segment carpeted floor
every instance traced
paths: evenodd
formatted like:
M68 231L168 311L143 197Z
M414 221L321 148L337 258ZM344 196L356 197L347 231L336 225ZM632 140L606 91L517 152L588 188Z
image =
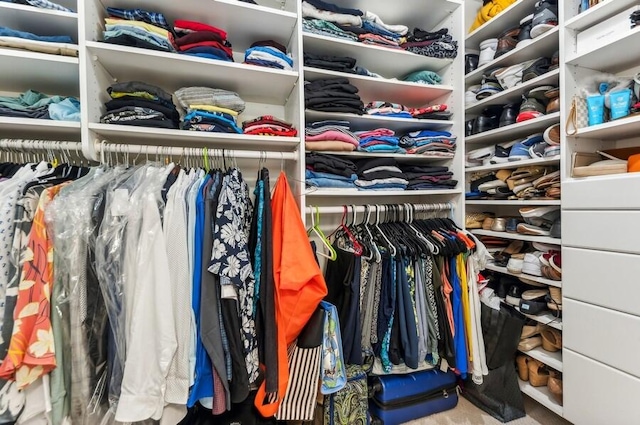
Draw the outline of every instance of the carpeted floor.
M460 397L458 406L454 409L424 418L406 423L405 425L499 425L501 423L483 411L477 408L463 397ZM571 425L571 424L533 400L525 396L525 409L528 415L524 418L509 422L509 425Z

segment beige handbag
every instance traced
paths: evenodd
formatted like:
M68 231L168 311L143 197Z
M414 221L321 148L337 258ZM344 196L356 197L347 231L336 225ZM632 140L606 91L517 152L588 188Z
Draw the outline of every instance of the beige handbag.
M567 135L571 136L576 134L580 128L588 127L588 109L586 99L578 96L574 96L566 123L565 130Z

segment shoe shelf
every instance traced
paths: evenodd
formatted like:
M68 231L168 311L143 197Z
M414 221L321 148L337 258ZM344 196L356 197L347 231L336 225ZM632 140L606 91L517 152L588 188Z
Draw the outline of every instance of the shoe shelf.
M533 119L488 131L469 136L465 138L465 144L496 143L504 141L514 140L520 137L525 137L543 131L551 125L559 122L561 113L557 112Z
M373 197L377 198L386 196L394 198L401 197L419 197L439 195L457 195L461 194L461 191L457 189L419 190L368 190L346 189L327 189L321 188L317 189L311 188L307 188L305 193L306 197L359 197L364 198Z
M27 5L17 4L4 2L0 2L0 26L6 26L24 31L33 32L40 34L47 34L68 35L77 42L78 32L78 17L77 13L39 8Z
M519 383L520 389L522 393L527 395L559 416L563 416L563 407L555 400L546 386L542 387L534 387L528 382L523 381L519 379Z
M529 280L534 281L546 285L561 288L562 286L562 282L548 279L541 277L531 275L524 273L513 273L509 271L506 267L501 267L491 263L486 264L486 269L508 275L520 278L525 278Z
M308 121L315 121L331 119L345 120L350 122L352 131L369 130L382 127L390 129L399 133L404 133L424 129L450 131L455 122L447 120L438 120L410 119L372 115L362 115L343 113L327 112L317 111L308 109L304 112Z
M453 159L453 157L434 156L430 155L389 153L360 152L356 151L351 152L329 151L307 151L307 153L313 152L343 157L347 157L353 159L380 158L391 158L395 159L399 162L428 162L449 161Z
M517 0L487 22L467 35L465 42L467 48L478 49L481 42L487 39L496 38L507 29L518 26L523 18L531 14L534 10L536 0Z
M538 242L548 244L557 245L561 245L561 239L544 236L538 236L526 235L518 233L500 232L488 230L479 229L475 229L470 231L476 235L484 236L488 236L505 239L514 240L519 240L531 242Z
M541 346L528 351L520 351L524 354L528 355L533 358L558 371L562 372L563 368L562 357L562 351L551 352L544 350Z
M59 121L43 119L6 117L0 117L0 139L5 138L28 139L28 138L52 140L52 139L72 141L80 141L81 125L79 122L65 121Z
M540 200L536 199L514 200L501 200L497 199L491 200L483 200L469 199L465 201L467 205L488 206L519 206L517 207L526 206L555 206L553 205L561 206L561 200Z
M358 95L365 101L383 99L390 102L402 104L409 107L421 107L438 99L449 95L453 90L453 86L435 85L430 85L408 82L391 79L371 77L320 69L309 67L304 67L305 80L312 81L318 79L342 77L349 79L350 83L359 89Z
M471 104L465 108L465 111L467 116L481 113L484 108L494 105L506 104L520 101L523 94L536 87L547 85L557 86L559 78L559 68L546 73L540 76L521 84L493 95L475 103Z
M629 8L637 3L637 0L611 0L607 1L603 1L582 13L577 14L565 22L565 28L578 31L582 31L616 14Z
M513 169L527 166L538 165L546 165L559 164L560 159L560 155L544 158L538 158L527 160L510 161L498 164L493 164L485 166L471 167L466 168L465 172L469 173L474 172L478 172L498 170L505 169Z
M570 137L585 139L606 140L614 140L632 138L638 137L640 133L640 115L636 115L597 125L586 127L579 129L576 134Z
M122 143L142 145L150 145L184 147L206 147L224 149L268 151L285 151L292 152L298 149L300 142L300 137L255 136L251 135L228 133L214 133L158 128L143 127L97 123L89 123L88 128L100 139L104 139L113 143Z
M548 31L542 35L534 39L530 44L516 48L486 64L478 68L465 76L467 86L480 83L485 72L500 67L505 67L513 65L540 57L546 56L550 57L558 48L559 42L559 30L557 27Z
M500 301L505 304L510 305L526 317L537 322L555 329L562 331L562 319L556 317L550 312L538 315L533 315L522 313L519 307L507 303L505 299L501 298L500 297ZM510 274L509 272L505 274Z
M565 62L569 65L598 70L614 73L627 70L637 65L638 61L638 54L625 54L622 52L638 52L638 45L640 45L640 27L636 27L625 35L614 39L608 44L586 52L575 55L567 55Z

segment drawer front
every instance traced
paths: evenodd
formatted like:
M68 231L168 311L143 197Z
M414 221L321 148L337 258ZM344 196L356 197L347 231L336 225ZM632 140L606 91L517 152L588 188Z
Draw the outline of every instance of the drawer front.
M640 274L640 255L625 254L565 247L562 252L563 274L563 296L569 298L638 316L640 316L640 286L637 281Z
M639 378L640 378L640 362L638 362L638 353L640 353L640 317L634 316L576 301L565 299L563 305L563 343L564 347Z
M640 211L562 211L562 243L567 246L623 252L640 254Z
M562 183L562 209L568 209L606 210L627 209L640 209L640 197L633 196L640 188L640 173L623 174L606 176L594 178L576 179Z
M563 416L568 420L577 425L628 425L638 423L638 394L640 394L640 380L625 373L566 349L563 354L564 370L563 379L564 411Z

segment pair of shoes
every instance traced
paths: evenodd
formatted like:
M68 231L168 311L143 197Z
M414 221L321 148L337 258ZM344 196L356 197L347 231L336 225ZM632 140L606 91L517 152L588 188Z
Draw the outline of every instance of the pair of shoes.
M478 68L479 64L479 55L477 54L466 54L465 57L465 74L468 74L474 71L474 70Z
M530 34L533 39L537 38L558 25L558 0L540 0L535 5L535 9L534 16L532 20L532 26Z
M544 329L541 333L542 341L542 348L547 351L552 352L556 352L562 349L562 336L561 332L553 328L549 328Z
M547 384L549 391L557 402L562 406L563 404L563 387L562 374L554 370L551 370Z
M477 212L470 212L466 213L465 220L465 228L470 229L481 229L483 224L484 220L492 215L491 213Z
M533 89L523 95L523 103L521 104L519 113L516 119L517 123L537 118L543 115L558 112L560 108L559 94L559 90L557 87L549 86L541 86Z
M492 130L498 128L500 123L500 118L502 114L503 110L503 105L492 105L485 108L479 116L474 121L472 130L473 134L476 134Z

